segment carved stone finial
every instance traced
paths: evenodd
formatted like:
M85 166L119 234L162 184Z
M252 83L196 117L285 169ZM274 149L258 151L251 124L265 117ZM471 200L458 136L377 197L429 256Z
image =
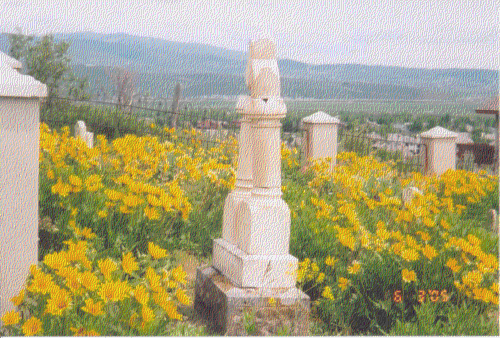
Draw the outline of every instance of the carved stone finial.
M251 41L249 45L249 54L245 74L246 81L251 97L255 98L266 99L273 97L279 97L281 89L279 75L279 70L277 62L275 58L276 50L274 43L269 39L261 39L256 41Z
M249 49L250 58L255 59L276 59L276 47L273 41L267 38L261 39L255 41L251 41Z

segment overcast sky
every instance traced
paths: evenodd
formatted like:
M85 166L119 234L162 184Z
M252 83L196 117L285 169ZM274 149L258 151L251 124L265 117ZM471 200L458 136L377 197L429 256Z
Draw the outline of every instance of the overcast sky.
M264 36L271 36L277 44L278 57L317 64L328 63L356 63L370 65L387 65L424 68L447 68L454 67L499 69L499 27L500 5L498 0L391 0L301 1L297 0L265 1L241 1L142 0L46 1L0 0L0 32L13 32L16 26L21 27L24 33L36 34L89 31L104 33L124 32L133 35L156 37L174 41L203 43L246 52L249 39Z

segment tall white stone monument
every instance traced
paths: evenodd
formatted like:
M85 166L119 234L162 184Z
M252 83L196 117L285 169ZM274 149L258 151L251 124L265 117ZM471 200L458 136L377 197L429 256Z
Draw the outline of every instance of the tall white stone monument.
M195 289L195 309L230 335L236 334L233 318L237 318L243 306L256 306L266 297L278 298L280 303L289 306L300 304L301 308L299 317L291 319L295 326L294 333L304 335L308 334L309 297L295 287L298 263L297 259L289 254L290 226L290 210L281 197L281 156L280 119L286 116L286 106L280 96L281 90L275 44L267 38L250 42L248 59L245 76L250 95L239 98L236 109L242 115L235 189L229 193L224 206L222 237L214 241L213 256L213 267L198 268Z
M286 107L280 95L279 71L275 55L275 46L270 40L264 39L250 43L249 56L246 71L246 80L250 93L250 97L241 98L238 106L242 109L242 126L236 188L227 198L224 211L223 238L214 241L213 265L234 283L241 287L291 287L295 285L295 279L293 273L297 266L297 259L289 254L290 222L290 210L281 197L281 156L280 119L285 117Z

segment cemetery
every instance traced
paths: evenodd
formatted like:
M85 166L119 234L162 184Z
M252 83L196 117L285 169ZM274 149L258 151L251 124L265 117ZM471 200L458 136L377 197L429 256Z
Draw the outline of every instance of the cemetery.
M338 148L340 119L319 111L302 119L304 135L298 147L287 148L280 135L287 108L283 98L275 45L269 38L250 41L245 76L248 95L239 97L235 108L240 128L238 140L226 133L216 145L206 148L192 136L203 134L195 129L158 127L151 123L149 136L129 134L112 139L96 133L82 119L59 130L39 122L41 101L47 94L46 85L18 72L19 64L0 53L0 139L1 155L0 226L0 334L7 335L366 335L498 335L498 176L456 169L457 134L438 125L419 134L419 138L403 142L419 144L424 163L423 172L399 173L394 162Z

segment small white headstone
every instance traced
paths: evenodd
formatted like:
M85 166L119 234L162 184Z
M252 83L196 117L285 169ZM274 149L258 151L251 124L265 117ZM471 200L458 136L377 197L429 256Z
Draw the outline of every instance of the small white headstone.
M93 146L93 139L94 133L92 132L86 132L84 140L89 148L92 148Z
M75 138L81 137L82 139L86 132L86 126L84 122L85 121L77 121L76 125L75 126Z
M93 148L93 135L95 134L86 131L86 126L84 122L85 121L78 121L75 126L75 138L80 138L86 143L89 148Z
M418 194L423 195L422 191L419 189L415 187L406 187L403 191L402 198L404 203L407 204L411 202L411 201L415 196L415 194Z

